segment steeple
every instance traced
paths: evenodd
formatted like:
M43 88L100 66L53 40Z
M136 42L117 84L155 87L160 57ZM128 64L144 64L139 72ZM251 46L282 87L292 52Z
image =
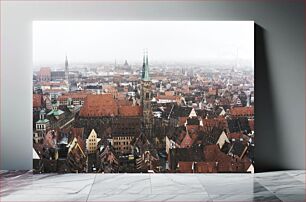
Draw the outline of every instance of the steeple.
M152 134L153 120L152 106L151 108L152 93L151 84L149 73L148 57L147 50L144 54L143 61L143 67L141 81L141 103L143 107L143 118L146 134L149 138Z
M67 83L68 91L70 90L69 80L69 76L68 61L67 55L66 53L65 64L65 79Z
M150 81L149 71L148 56L148 52L146 52L144 53L143 62L143 69L142 76L142 80L146 81Z
M68 60L67 55L66 53L65 66L65 71L68 71Z
M146 53L146 65L148 69L148 50Z
M143 57L143 63L141 75L141 79L143 79L145 74L145 68L146 64L145 59L145 52L144 50Z

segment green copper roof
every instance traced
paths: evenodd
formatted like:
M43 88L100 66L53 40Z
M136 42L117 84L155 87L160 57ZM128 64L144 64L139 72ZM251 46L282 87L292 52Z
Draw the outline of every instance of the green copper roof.
M51 115L58 116L64 113L62 110L56 109L58 110L53 110L48 113L47 115Z
M149 69L148 58L148 54L145 54L143 60L142 80L146 81L150 81Z
M39 120L35 123L39 124L48 123L50 121L47 119L41 119L43 120Z
M144 78L146 65L145 62L146 64L145 60L146 62L145 57L145 53L143 56L143 63L142 70L141 74L142 72L141 79L143 79Z

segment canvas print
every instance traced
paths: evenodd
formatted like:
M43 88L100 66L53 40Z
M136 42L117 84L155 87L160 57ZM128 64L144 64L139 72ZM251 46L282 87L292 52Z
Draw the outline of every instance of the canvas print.
M254 172L254 150L255 142L254 113L254 21L33 21L33 173L189 173Z

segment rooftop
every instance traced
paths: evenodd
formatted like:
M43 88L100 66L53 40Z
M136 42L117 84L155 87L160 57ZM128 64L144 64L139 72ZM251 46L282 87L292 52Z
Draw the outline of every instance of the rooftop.
M254 115L254 107L235 107L231 109L230 110L230 114L233 116L241 116L250 115Z
M141 107L139 106L120 106L119 109L119 115L122 116L140 116L142 113Z
M41 107L42 105L42 95L40 94L33 94L33 108Z
M116 103L112 95L110 94L100 94L98 95L88 95L85 100L85 102L83 106L80 111L80 116L87 117L107 116L114 116L118 115L118 108Z

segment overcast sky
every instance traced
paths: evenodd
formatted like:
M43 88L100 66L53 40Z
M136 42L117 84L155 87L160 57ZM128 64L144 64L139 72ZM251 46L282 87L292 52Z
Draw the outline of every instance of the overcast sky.
M60 63L64 62L66 52L70 63L75 63L114 62L116 58L118 63L122 63L125 59L131 62L142 62L143 49L148 49L150 61L165 62L200 62L208 60L216 60L220 61L225 60L248 59L253 65L254 51L254 25L253 21L33 21L33 59L35 65L45 64Z

